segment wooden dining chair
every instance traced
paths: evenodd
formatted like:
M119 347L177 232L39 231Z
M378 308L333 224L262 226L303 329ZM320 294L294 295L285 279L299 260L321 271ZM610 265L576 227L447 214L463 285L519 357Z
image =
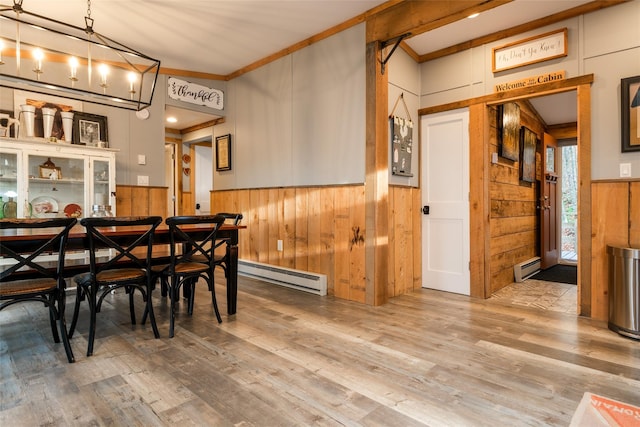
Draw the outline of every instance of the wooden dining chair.
M63 275L65 252L70 229L78 222L75 218L47 218L43 219L0 219L0 229L18 233L21 230L28 230L30 234L43 233L44 239L22 240L19 246L9 238L0 238L0 257L13 262L5 266L0 273L0 310L17 303L30 301L42 303L48 308L52 333L55 342L59 344L61 335L68 362L72 364L75 360L69 341L65 319L65 291L66 285Z
M170 231L170 264L163 266L154 266L153 270L158 278L168 285L168 292L170 299L170 320L169 337L174 337L175 312L181 288L187 287L188 305L189 316L193 314L195 291L195 286L200 278L204 279L211 294L213 308L218 322L222 322L217 303L214 284L214 271L216 266L214 256L214 252L218 230L225 220L223 216L217 215L201 215L197 216L178 216L165 219Z
M80 303L86 298L89 304L90 320L87 356L92 356L96 329L96 314L100 311L103 300L112 291L119 288L124 288L129 296L131 324L136 324L134 301L134 291L139 290L145 302L145 313L149 313L150 320L155 338L160 338L154 315L151 294L154 287L151 272L153 238L155 230L162 220L158 215L148 217L94 217L81 219L80 224L86 227L89 246L89 272L77 275L73 278L77 286L77 292L72 323L69 332L69 337L73 335L78 319ZM124 231L137 231L134 233L126 232L127 237L119 237L117 233L107 233L111 231ZM142 322L146 321L146 315Z

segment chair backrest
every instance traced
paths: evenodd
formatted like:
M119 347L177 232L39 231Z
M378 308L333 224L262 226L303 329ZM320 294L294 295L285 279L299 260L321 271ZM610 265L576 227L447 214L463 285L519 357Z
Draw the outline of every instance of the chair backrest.
M70 230L77 222L77 218L43 218L41 219L0 219L0 230L3 230L3 235L0 239L0 256L7 259L12 259L15 263L4 268L0 273L0 282L16 280L28 273L28 275L56 279L60 278L64 263L66 246ZM18 236L21 230L29 230L30 239L12 239L10 234ZM57 254L56 261L42 261L41 255Z
M225 220L224 216L218 215L199 215L197 216L178 216L167 218L165 222L169 227L170 231L171 251L171 255L172 265L176 265L190 261L196 257L199 261L197 262L205 262L213 267L214 263L214 257L213 250L215 247L216 238L218 230ZM178 245L185 249L178 252Z
M242 213L232 213L223 212L215 214L218 215L223 216L225 219L225 223L228 219L229 222L230 220L233 225L239 225L243 217Z
M81 219L80 224L86 227L90 256L90 271L93 276L102 271L116 267L148 268L151 262L154 232L163 219L159 216L148 216L146 217L93 217ZM109 249L108 254L100 249ZM98 256L100 262L96 262Z

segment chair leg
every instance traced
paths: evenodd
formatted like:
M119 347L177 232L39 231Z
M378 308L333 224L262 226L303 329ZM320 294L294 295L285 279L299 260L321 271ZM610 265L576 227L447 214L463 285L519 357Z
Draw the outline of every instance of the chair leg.
M148 312L150 319L150 321L155 338L159 338L160 336L157 326L153 309L152 296L152 291L154 288L154 283L150 281L147 284L146 298L145 311L144 310L142 325L146 319L145 316Z
M57 320L56 316L57 296L51 295L48 298L49 302L48 305L49 311L50 323L52 331L53 338L55 343L60 343L60 338L58 332Z
M58 297L58 311L57 309L58 317L58 322L60 330L60 334L62 335L62 340L65 350L67 357L69 363L75 363L75 358L69 342L69 337L67 333L65 314L66 301L66 297L63 290Z
M136 324L136 320L134 302L134 293L136 288L131 286L124 288L126 289L129 296L129 306L130 310L131 324L134 325Z
M215 291L215 284L212 276L211 278L211 289L212 303L216 317L218 321L218 323L222 323L222 319L218 308L216 296Z
M69 339L71 339L75 330L79 313L80 303L84 298L84 291L82 287L78 284L76 294L76 298L73 315L72 321L69 330L68 335Z
M169 338L173 338L174 336L175 309L177 296L179 296L178 289L175 284L177 279L172 278L172 282L169 288L170 306L170 317L169 334Z
M88 301L90 308L90 322L88 343L87 352L88 357L92 355L94 343L96 327L96 319L97 305L96 301L97 297L97 284L91 284L90 289L90 295L88 295Z

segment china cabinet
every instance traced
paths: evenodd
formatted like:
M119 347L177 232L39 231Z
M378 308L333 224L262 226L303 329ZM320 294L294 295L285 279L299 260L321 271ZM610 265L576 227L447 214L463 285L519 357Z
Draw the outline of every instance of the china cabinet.
M34 217L84 217L91 216L93 205L111 206L111 211L115 214L115 150L62 143L52 143L37 139L22 139L0 138L0 197L2 197L0 212L1 216Z

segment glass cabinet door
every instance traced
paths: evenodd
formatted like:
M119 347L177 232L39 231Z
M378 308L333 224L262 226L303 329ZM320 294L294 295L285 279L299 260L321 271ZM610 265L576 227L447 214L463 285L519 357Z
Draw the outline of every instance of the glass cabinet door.
M84 178L85 166L85 159L81 157L50 157L45 155L29 154L27 163L28 183L28 203L25 207L24 216L32 216L37 218L52 217L77 217L88 216L86 212L83 212L85 204L85 182Z
M112 176L113 172L110 168L110 162L106 159L92 159L93 185L91 196L92 206L111 206L111 212L114 213L115 207L115 201L113 204L111 198L113 189L110 186Z
M17 152L5 151L7 152L0 152L0 218L5 217L17 217L18 213L17 204L19 193L18 183L19 157Z

